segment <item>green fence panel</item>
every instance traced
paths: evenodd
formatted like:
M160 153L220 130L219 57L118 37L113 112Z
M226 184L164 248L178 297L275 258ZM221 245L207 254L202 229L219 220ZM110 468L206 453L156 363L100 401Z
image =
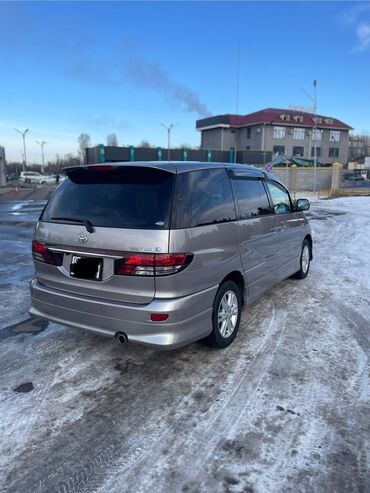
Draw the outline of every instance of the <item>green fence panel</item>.
M99 163L105 163L105 148L104 144L99 144Z

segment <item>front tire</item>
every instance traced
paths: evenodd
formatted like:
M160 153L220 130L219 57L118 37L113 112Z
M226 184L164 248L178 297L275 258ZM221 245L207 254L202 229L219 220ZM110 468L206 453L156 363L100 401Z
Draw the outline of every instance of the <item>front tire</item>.
M302 246L300 258L300 270L295 273L292 277L298 279L305 279L309 273L311 257L311 246L308 240L306 239L302 242Z
M232 281L226 281L218 288L213 305L212 322L213 329L211 333L205 340L206 343L211 346L219 349L227 347L232 343L236 336L239 328L240 322L242 303L242 298L239 287Z

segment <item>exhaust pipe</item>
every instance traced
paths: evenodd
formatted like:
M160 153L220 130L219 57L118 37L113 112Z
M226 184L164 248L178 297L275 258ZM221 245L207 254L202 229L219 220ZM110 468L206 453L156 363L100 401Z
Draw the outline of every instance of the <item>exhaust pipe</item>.
M123 344L128 342L128 338L126 334L123 332L117 332L115 335L119 343Z

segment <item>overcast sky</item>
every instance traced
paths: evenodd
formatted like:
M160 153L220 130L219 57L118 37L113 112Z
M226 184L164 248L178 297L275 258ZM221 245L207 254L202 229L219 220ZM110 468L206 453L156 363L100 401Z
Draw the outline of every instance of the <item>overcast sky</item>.
M236 106L236 46L240 39L240 94L239 113L244 114L267 107L288 107L292 104L310 106L311 102L300 89L312 90L312 79L318 79L318 113L339 118L361 132L370 128L370 2L272 2L129 2L12 3L0 2L0 145L5 146L8 160L21 159L21 139L13 127L33 129L27 140L29 161L41 162L40 151L35 140L47 140L46 159L54 159L56 153L77 152L77 137L82 132L90 133L93 144L104 143L108 133L116 132L120 144L139 144L144 138L157 146L166 146L165 130L160 126L161 122L178 124L173 134L173 143L199 145L200 137L195 130L195 119L209 114L234 113Z

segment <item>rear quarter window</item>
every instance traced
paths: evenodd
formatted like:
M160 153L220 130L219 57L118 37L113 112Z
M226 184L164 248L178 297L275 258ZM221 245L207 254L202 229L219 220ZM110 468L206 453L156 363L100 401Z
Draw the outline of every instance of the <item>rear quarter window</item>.
M209 169L207 170L201 170L184 173L180 173L177 177L174 220L174 227L179 229L184 228L189 228L235 220L236 218L234 202L229 178L226 169Z

